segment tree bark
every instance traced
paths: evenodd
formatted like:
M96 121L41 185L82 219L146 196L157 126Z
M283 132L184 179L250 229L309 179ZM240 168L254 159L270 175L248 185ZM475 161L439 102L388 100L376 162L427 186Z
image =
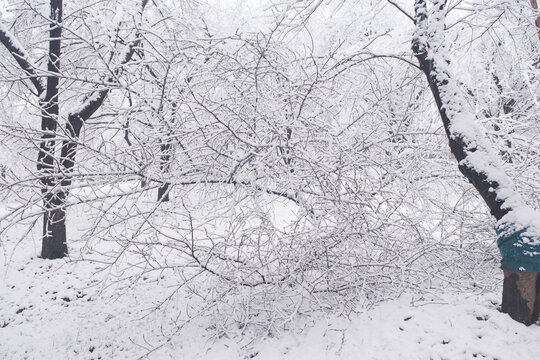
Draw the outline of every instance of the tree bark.
M501 311L508 314L511 318L526 325L530 325L538 321L540 312L540 277L539 273L533 273L521 272L513 270L504 269L504 279Z
M41 257L47 259L55 259L62 258L68 254L66 229L65 222L66 215L64 207L64 200L59 198L54 194L46 194L44 200L45 205L47 210L44 214L43 223L42 250Z
M61 183L61 190L58 199L66 199L69 194L69 188L72 183L72 174L75 163L75 159L77 151L77 142L80 136L81 131L86 121L93 116L95 112L99 110L110 92L111 88L107 88L94 91L81 106L79 111L72 113L68 115L67 132L70 138L63 141L61 150L60 163L62 170L65 175ZM115 83L117 76L122 72L122 66L130 62L141 39L137 31L136 39L129 44L118 65L111 76L107 77L106 83ZM142 0L140 4L140 16L149 0Z

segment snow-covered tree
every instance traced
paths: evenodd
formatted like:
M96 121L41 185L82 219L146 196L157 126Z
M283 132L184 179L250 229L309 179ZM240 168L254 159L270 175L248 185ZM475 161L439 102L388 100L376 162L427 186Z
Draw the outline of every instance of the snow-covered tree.
M505 273L502 310L509 313L512 317L527 324L535 322L540 312L539 292L538 273L540 269L540 213L532 209L523 199L514 183L506 173L499 155L487 140L480 122L469 109L456 76L449 67L451 60L448 51L445 22L447 10L447 2L443 0L435 1L429 10L425 0L416 0L414 18L416 29L412 43L412 48L421 68L425 75L441 117L452 153L458 162L459 169L468 180L476 189L497 221L498 244L502 257L502 267ZM510 102L502 107L509 113Z
M14 76L17 81L30 82L34 88L27 91L36 97L28 100L40 113L41 123L39 146L35 175L40 183L43 205L43 240L41 257L51 259L64 257L68 252L66 234L66 199L69 195L78 142L83 124L98 111L111 90L119 85L118 79L125 65L129 63L141 40L138 27L147 0L141 0L127 19L118 19L115 25L91 17L97 10L122 12L126 4L110 3L111 8L102 8L98 2L92 6L70 4L68 21L64 19L65 8L62 0L50 0L50 16L45 15L46 9L44 5L22 4L21 17L13 17L10 25L0 23L0 40L19 68L20 76ZM35 41L36 47L32 53L14 35L13 30L41 40ZM95 32L99 25L104 25L107 31L100 33ZM42 59L39 63L34 60L37 55ZM41 63L47 63L46 71ZM65 110L64 104L72 108ZM128 31L124 29L129 24Z

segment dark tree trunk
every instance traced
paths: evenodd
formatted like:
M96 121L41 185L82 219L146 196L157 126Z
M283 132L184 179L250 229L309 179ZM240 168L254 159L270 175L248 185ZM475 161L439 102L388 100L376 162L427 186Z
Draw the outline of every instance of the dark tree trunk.
M433 62L433 57L428 55L428 51L427 47L419 42L414 41L412 47L421 69L427 80L439 112L449 143L450 150L458 162L458 167L460 171L476 189L483 199L489 208L492 215L498 220L508 213L510 209L503 206L503 201L498 196L497 190L501 187L497 182L487 177L484 173L477 170L464 161L468 154L476 151L475 145L465 140L461 135L451 134L450 128L451 120L444 105L442 97L444 92L442 89L448 85L451 74L442 74L443 70L437 68L437 64ZM417 0L417 3L424 3L425 8L425 1ZM420 21L426 21L427 18L423 17ZM427 11L420 13L427 14Z
M47 209L44 214L43 223L42 252L40 257L47 259L57 259L66 256L68 252L65 221L65 211L62 206L64 201L51 194L47 194L44 200Z
M68 199L70 187L72 183L72 174L75 164L77 149L77 142L80 136L84 124L102 105L110 91L110 87L96 92L97 96L90 96L83 104L79 112L73 113L68 116L66 128L69 139L63 141L61 149L60 160L60 166L64 176L60 183L61 187L51 203L55 205L54 209L45 214L49 217L48 222L51 233L51 241L44 235L43 247L45 248L46 244L45 239L47 239L47 245L57 250L48 251L48 253L58 253L62 247L59 242L66 243L65 212L65 200ZM121 60L120 64L124 65L130 61L138 44L141 42L139 38L128 46L128 49ZM148 0L142 0L142 12ZM116 80L112 77L108 77L107 82L111 83ZM121 66L115 72L115 76L121 72ZM65 254L67 254L67 246L65 246Z
M540 277L539 273L530 273L504 269L504 279L501 311L509 314L509 316L515 320L523 323L526 325L530 325L538 321L540 312Z
M432 27L440 33L434 34L428 33L428 21L426 0L415 0L415 24L417 28L417 33L412 43L412 49L427 80L437 106L448 138L451 151L458 162L459 170L477 190L490 210L495 219L500 220L513 209L503 202L504 196L500 196L501 185L490 177L484 172L477 169L466 161L467 156L479 150L475 142L465 139L461 133L451 133L452 118L447 111L448 106L454 111L465 111L465 109L455 110L465 103L455 100L459 93L449 85L451 81L455 83L444 62L449 60L434 56L441 44L431 46L427 39L438 39L443 38L443 27ZM531 324L537 320L540 311L539 300L539 272L523 272L512 270L504 269L502 311L509 314L512 318L527 325ZM436 13L434 19L444 14L445 1L436 1L434 5Z
M158 190L158 201L161 202L167 202L170 200L169 195L169 190L170 184L168 183L163 183Z
M49 50L48 73L45 98L42 102L42 129L43 133L37 163L37 168L43 188L42 189L44 208L43 222L42 249L41 257L49 259L63 258L67 253L64 198L54 193L56 182L54 175L54 164L55 140L59 114L58 93L60 61L62 27L61 29L63 4L61 0L51 0L50 4L51 12L50 17L51 21L49 33Z
M527 326L540 321L540 273L535 272L528 273L504 269L504 277L502 303L501 311L508 314L515 320L523 323ZM511 113L515 104L514 99L511 99L504 104L503 109L505 113ZM535 22L540 39L540 16ZM538 8L537 0L530 0L532 6L536 11ZM498 89L501 86L497 83Z
M162 141L161 148L160 170L163 172L169 171L171 155L170 153L172 146L169 139ZM170 201L169 194L170 183L164 183L158 188L158 193L157 200L160 202L166 202Z
M160 169L163 174L169 171L172 154L171 153L173 149L172 144L171 135L172 137L172 131L169 126L169 128L166 139L161 139L160 142L161 143L160 148L161 153L160 158ZM166 202L170 201L169 195L171 184L167 182L162 184L158 190L157 202ZM172 102L171 105L172 111L171 118L171 122L174 123L176 122L177 107L177 102ZM162 88L162 92L165 87L163 83ZM162 110L163 106L162 104L159 109Z

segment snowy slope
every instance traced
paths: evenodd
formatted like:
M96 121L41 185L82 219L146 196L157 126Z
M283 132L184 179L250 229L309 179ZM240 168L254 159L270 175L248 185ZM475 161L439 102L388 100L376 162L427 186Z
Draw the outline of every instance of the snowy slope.
M211 318L205 317L195 318L174 335L177 311L183 307L182 299L177 299L163 311L147 312L173 283L173 278L143 279L134 287L122 290L122 296L112 296L120 289L101 287L101 280L108 274L96 271L101 266L90 263L41 260L30 255L33 251L29 245L25 256L16 251L14 258L2 267L0 293L0 359L135 359L140 357L152 359L315 359L471 359L475 358L498 359L537 359L540 352L540 328L536 326L527 327L514 321L497 310L499 293L461 294L452 292L427 295L404 294L398 299L385 302L368 309L358 308L347 317L317 313L294 320L298 327L276 334L261 335L248 329L227 331L216 329Z

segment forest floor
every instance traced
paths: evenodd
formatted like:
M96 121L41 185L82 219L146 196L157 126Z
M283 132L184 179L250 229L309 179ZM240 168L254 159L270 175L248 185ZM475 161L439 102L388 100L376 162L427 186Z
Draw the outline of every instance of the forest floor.
M211 317L195 317L179 331L174 331L175 311L182 306L180 299L162 311L151 311L157 307L156 301L164 296L175 280L162 277L137 279L137 285L119 289L100 280L107 276L98 263L57 260L44 260L37 257L39 245L30 242L19 245L16 252L5 251L0 258L0 359L135 359L139 358L160 359L250 359L265 360L288 359L294 360L343 359L483 359L515 360L539 359L540 354L540 327L535 325L527 327L512 320L506 315L499 312L500 293L487 292L472 294L452 292L419 295L407 293L368 308L359 308L345 316L324 313L314 314L291 330L265 335L250 334L248 330L232 332L218 332Z

